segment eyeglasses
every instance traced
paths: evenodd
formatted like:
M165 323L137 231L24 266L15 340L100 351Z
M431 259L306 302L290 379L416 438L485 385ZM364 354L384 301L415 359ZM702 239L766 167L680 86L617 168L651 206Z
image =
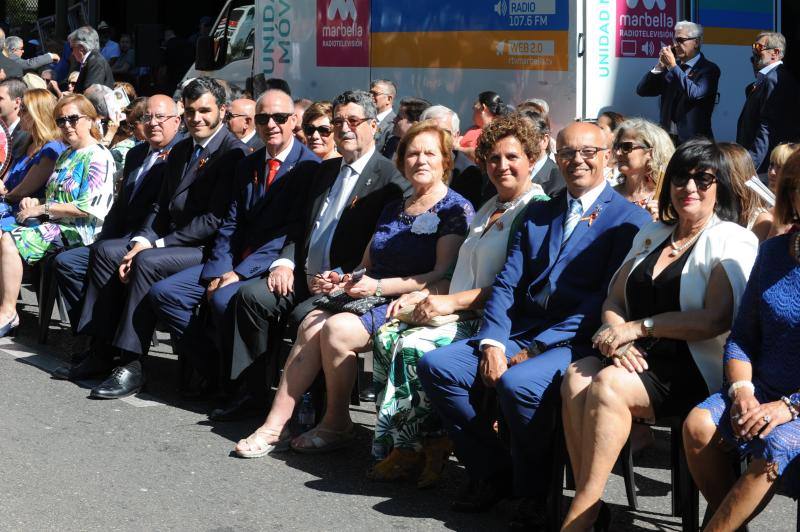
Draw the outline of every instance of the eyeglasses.
M271 119L278 125L283 125L288 121L289 117L293 115L293 113L259 113L254 115L254 120L257 125L267 125Z
M562 148L556 152L556 156L563 161L570 161L574 159L575 155L579 153L584 160L591 160L596 156L598 152L607 150L609 148L591 147L585 147L580 149L566 148Z
M686 42L693 40L697 40L699 38L697 37L677 37L673 38L673 43L676 44L683 44Z
M346 118L338 117L332 120L331 122L334 128L341 129L346 121L350 129L354 129L363 123L371 119L372 118L349 117Z
M315 126L307 125L302 128L303 132L307 138L311 138L315 132L319 133L320 137L327 138L332 132L332 127L325 125Z
M373 98L377 98L378 96L387 95L389 94L381 92L373 91L369 91L369 93Z
M225 119L228 122L236 118L242 117L246 117L249 115L245 114L239 114L227 113Z
M770 47L764 44L759 42L756 42L752 44L752 49L757 52L759 53L766 50L770 50L777 49L774 47Z
M171 118L177 117L179 115L167 115L159 114L153 115L149 114L145 114L139 118L138 122L142 124L150 124L154 118L157 124L161 124L167 120Z
M613 151L616 153L630 154L632 151L640 149L645 150L649 150L650 148L644 145L639 145L632 142L621 142L613 145Z
M62 129L68 122L71 127L75 127L81 118L88 118L84 115L68 115L70 116L60 117L55 120L56 125Z
M690 180L694 181L697 188L702 191L707 191L717 180L716 176L708 172L699 172L694 174L687 173L682 175L676 175L671 178L671 184L677 188L681 188L686 186Z

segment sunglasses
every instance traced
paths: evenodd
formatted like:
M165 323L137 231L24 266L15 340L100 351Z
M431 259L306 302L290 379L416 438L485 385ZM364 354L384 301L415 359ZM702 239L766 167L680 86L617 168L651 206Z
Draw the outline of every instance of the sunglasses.
M707 191L716 181L716 176L708 172L699 172L695 174L686 174L673 176L670 183L677 188L681 188L686 186L690 180L694 181L697 188L702 191Z
M327 138L332 132L332 127L325 125L315 126L307 125L302 128L303 132L307 138L311 138L315 132L319 133L320 137Z
M613 151L617 153L629 154L634 151L640 149L645 150L649 150L650 148L646 146L636 144L632 142L623 142L614 144Z
M81 118L88 118L84 115L68 115L70 116L60 117L55 120L56 125L63 128L68 122L71 127L75 127Z
M766 45L759 42L756 42L752 44L752 49L757 52L759 53L766 50L770 50L775 49L774 47L770 47Z
M243 114L239 114L227 113L225 119L228 122L236 118L242 117L246 117L249 115Z
M689 41L698 39L698 37L675 37L677 38L673 38L673 43L678 44L683 44Z
M371 120L370 118L350 117L345 118L337 117L332 120L331 122L334 128L341 129L346 121L350 129L354 129L366 121Z
M259 113L254 115L254 120L257 125L267 125L271 119L278 125L283 125L288 121L289 117L293 115L293 113Z
M566 148L561 149L556 152L556 156L563 161L570 161L574 159L575 155L579 153L584 160L591 160L596 156L598 152L607 150L607 148L591 147L585 147L580 149Z

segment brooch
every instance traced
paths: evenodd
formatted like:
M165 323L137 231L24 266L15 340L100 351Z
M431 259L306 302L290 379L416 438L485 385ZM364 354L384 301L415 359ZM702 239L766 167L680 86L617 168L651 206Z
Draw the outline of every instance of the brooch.
M200 159L198 165L198 169L202 169L208 160L208 156L204 158Z
M157 155L156 160L166 160L171 150L171 148L161 152Z
M580 221L588 221L588 226L591 227L591 226L598 217L599 216L601 211L601 206L597 205L592 213L587 216L580 218L579 222Z
M649 253L649 249L652 243L652 239L648 238L643 242L643 248L637 255L645 254Z
M349 207L349 208L353 209L356 204L359 198L358 199L358 195L355 195L353 198Z

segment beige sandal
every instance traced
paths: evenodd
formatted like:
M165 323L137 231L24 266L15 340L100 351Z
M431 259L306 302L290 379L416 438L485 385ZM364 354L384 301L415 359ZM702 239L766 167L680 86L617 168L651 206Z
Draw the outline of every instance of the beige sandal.
M352 425L344 431L336 431L318 426L304 433L292 440L291 445L291 449L297 452L307 454L322 454L348 446L355 440L354 425Z
M248 437L239 441L234 449L234 453L241 458L257 458L262 457L272 452L288 451L289 447L289 442L288 431L284 430L280 432L270 429L258 429ZM276 442L269 443L264 436L272 438L279 438ZM242 445L247 445L248 449L240 449Z

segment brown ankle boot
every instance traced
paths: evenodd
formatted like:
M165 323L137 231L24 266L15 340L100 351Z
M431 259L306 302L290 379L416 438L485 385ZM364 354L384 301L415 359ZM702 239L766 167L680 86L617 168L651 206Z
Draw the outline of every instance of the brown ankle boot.
M367 473L367 478L376 481L386 481L405 480L413 478L423 465L425 458L423 454L412 449L394 448L386 458L371 468Z
M452 443L450 439L446 437L439 437L426 440L423 446L423 451L425 458L425 466L417 482L417 488L426 488L435 485L439 480L446 464L452 451Z

